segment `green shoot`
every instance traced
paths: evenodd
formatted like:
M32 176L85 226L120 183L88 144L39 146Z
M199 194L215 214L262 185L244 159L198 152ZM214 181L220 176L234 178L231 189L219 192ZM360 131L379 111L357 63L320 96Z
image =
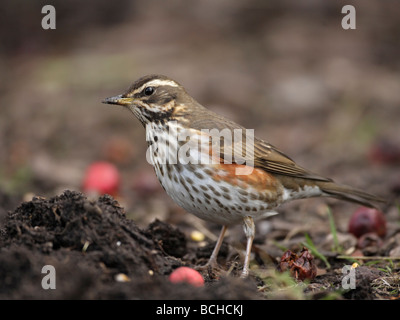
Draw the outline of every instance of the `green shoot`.
M336 227L332 212L330 208L328 206L327 209L329 220L330 228L333 238L334 246L333 244L332 251L336 252L340 252L339 253L343 251L343 249L340 245L338 239Z
M310 250L313 255L323 261L328 269L332 267L331 266L327 259L324 255L320 253L312 241L310 237L306 232L305 234L306 242L301 243Z

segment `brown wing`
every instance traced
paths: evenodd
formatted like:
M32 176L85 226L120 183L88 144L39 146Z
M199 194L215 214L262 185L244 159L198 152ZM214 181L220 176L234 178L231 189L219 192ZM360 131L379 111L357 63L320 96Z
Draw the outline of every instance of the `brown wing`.
M323 177L307 170L299 166L291 159L272 145L258 138L250 139L246 140L246 129L240 125L202 107L196 110L196 117L192 118L186 114L186 120L191 128L199 130L208 130L215 129L220 130L228 129L232 132L236 129L242 132L242 138L239 142L232 137L233 144L226 143L221 135L219 144L220 148L220 156L222 160L231 159L234 163L243 164L247 164L252 163L255 168L259 168L267 172L282 175L314 180L321 181L332 181L331 179ZM252 158L251 152L246 153L245 144L254 150ZM233 151L238 150L244 150L241 154Z
M299 166L291 159L272 145L262 140L255 138L254 157L255 164L253 165L257 168L260 168L268 172L272 173L300 178L322 181L332 181L331 179L321 176L303 168Z

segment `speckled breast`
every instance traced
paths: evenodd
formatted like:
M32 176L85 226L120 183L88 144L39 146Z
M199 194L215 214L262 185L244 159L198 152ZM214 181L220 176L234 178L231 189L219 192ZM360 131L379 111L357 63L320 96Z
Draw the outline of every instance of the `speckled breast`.
M146 137L149 144L148 159L154 167L157 176L161 184L169 196L179 205L189 212L202 219L225 225L235 224L241 222L245 216L251 216L256 219L271 215L274 208L282 202L283 188L279 181L263 170L251 167L245 175L239 175L237 169L243 169L246 165L230 164L206 161L210 153L207 148L201 147L196 148L196 138L188 148L188 140L182 141L175 139L183 129L176 125L170 125L161 127L146 128ZM195 137L201 140L201 135ZM168 131L164 130L167 126ZM181 155L186 152L185 156Z

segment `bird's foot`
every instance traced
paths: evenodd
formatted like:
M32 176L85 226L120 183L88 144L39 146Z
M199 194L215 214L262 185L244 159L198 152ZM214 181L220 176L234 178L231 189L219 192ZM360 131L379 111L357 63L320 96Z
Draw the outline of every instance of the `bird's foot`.
M222 275L226 275L227 273L217 262L216 260L212 260L210 259L205 265L195 266L194 269L200 272L205 276L206 276L211 279L217 279Z

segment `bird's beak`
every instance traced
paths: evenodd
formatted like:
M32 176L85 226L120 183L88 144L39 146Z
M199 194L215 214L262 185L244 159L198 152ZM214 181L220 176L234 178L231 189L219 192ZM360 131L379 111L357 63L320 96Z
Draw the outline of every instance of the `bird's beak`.
M110 97L103 100L102 103L108 104L112 104L124 106L126 107L132 104L133 98L129 97L122 97L122 95L117 95L119 96Z

